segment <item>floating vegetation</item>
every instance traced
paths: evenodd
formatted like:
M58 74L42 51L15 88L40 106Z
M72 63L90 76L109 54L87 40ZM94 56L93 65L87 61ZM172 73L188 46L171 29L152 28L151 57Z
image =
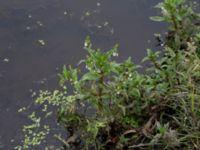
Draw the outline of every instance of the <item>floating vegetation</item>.
M105 37L112 36L114 33L114 29L110 24L108 21L98 21L98 19L97 19L100 13L100 11L101 10L97 9L92 11L87 11L83 13L84 14L80 17L81 23L82 21L82 26L88 31L90 35L105 36ZM99 5L100 7L100 3L97 3L97 7Z
M63 11L65 12L62 14L67 15L68 14L67 11Z
M46 44L44 40L38 40L38 42L41 46L45 46Z
M3 61L3 62L8 63L10 60L8 58L4 58Z
M43 27L44 26L42 22L40 21L38 21L36 22L38 26Z

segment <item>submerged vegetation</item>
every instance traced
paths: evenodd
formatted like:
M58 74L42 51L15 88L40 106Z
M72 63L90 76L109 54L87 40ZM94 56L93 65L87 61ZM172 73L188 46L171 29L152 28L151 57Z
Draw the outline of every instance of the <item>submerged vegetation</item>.
M45 114L44 118L35 116L37 113L33 112L29 117L32 121L32 125L25 125L23 130L25 134L22 145L15 148L19 150L31 149L43 143L51 130L50 126L39 124L46 118L54 114L49 107L52 106L56 107L57 123L66 129L64 133L57 133L56 138L62 142L64 146L59 149L95 149L93 150L108 149L118 150L127 149L138 149L173 150L177 149L188 150L200 150L200 23L200 14L194 12L197 4L188 2L184 0L166 0L155 7L161 9L162 15L150 18L156 21L165 21L170 25L167 34L162 35L156 34L156 38L163 43L163 52L147 49L147 56L143 59L152 65L141 74L138 70L141 66L134 64L130 57L122 63L117 63L113 58L118 56L117 49L117 45L112 49L106 52L102 52L98 49L93 48L89 38L87 38L84 47L87 52L86 58L79 63L80 68L84 65L86 70L64 66L63 71L60 75L60 88L52 92L48 91L41 91L35 102L35 103L43 106L42 110Z

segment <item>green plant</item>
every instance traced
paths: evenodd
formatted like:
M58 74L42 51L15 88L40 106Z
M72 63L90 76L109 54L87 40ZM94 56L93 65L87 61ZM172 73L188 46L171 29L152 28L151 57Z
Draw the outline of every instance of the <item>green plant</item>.
M118 64L114 59L118 55L117 50L117 46L106 52L102 52L98 49L93 48L89 38L86 39L84 48L87 52L86 58L80 61L79 65L85 65L85 72L78 68L67 67L63 66L63 72L59 74L60 80L60 88L52 92L48 91L41 91L35 102L43 107L42 111L46 113L45 117L49 117L52 113L48 106L54 106L57 110L57 122L66 129L67 139L64 138L59 134L55 136L63 143L65 148L71 149L75 145L80 145L79 149L163 149L177 149L190 150L200 149L200 100L200 60L198 46L200 42L199 27L195 25L195 19L199 20L199 15L193 11L192 5L187 5L184 0L166 0L156 6L163 10L163 17L153 17L152 20L163 21L170 23L168 35L165 39L165 44L163 48L163 53L153 51L148 48L147 55L142 61L147 61L153 65L141 73L137 71L140 66L134 64L130 58ZM29 149L33 146L40 145L51 129L46 125L44 126L45 132L38 130L41 128L40 119L33 113L30 117L34 124L24 126L25 136L22 146L15 147L19 150L24 149ZM189 25L192 29L187 29ZM168 37L172 32L172 36Z
M199 23L200 19L200 15L198 13L194 12L198 5L196 2L187 2L186 4L186 0L163 0L165 1L160 3L155 7L161 9L162 13L162 15L161 16L157 16L151 17L152 20L157 21L163 21L169 23L169 26L168 31L165 37L165 44L169 46L175 51L177 51L181 49L185 49L185 51L188 47L190 50L195 51L200 55L199 44L199 36L200 28Z

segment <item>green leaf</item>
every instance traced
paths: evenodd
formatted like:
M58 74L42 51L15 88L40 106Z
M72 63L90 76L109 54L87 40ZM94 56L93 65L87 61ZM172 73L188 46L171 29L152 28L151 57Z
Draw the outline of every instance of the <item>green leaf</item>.
M119 69L120 65L114 62L111 62L110 65L110 71L115 73L119 73Z
M135 97L140 97L141 95L140 90L136 88L132 88L131 91L131 95Z
M184 3L186 1L184 0L175 0L176 5L180 5Z
M83 81L90 80L97 80L101 77L100 76L98 73L94 72L89 72L83 75L81 80Z
M151 19L151 20L159 22L164 21L164 18L159 16L154 16L149 18Z
M160 8L160 10L163 6L163 2L159 3L154 7L156 8Z
M200 33L197 33L196 36L199 40L200 38Z
M124 116L125 114L126 116L126 107L122 105L118 105L121 110Z
M143 58L142 61L143 62L145 62L149 60L149 57L147 56Z

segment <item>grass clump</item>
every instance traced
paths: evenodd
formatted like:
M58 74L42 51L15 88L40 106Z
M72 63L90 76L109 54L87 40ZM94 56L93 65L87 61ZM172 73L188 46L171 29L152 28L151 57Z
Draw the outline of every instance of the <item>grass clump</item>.
M111 149L116 150L129 149L133 149L137 150L141 149L170 150L180 149L187 150L196 150L200 149L200 52L200 29L198 24L200 20L200 15L193 10L197 3L189 3L183 0L166 0L155 7L162 9L162 15L158 17L159 16L150 18L157 21L164 21L169 23L169 29L168 33L159 37L164 44L162 53L153 51L148 48L147 55L142 61L147 61L153 65L142 73L137 71L140 66L136 65L130 58L121 63L115 62L114 57L118 56L117 49L117 45L112 49L106 52L102 52L98 49L93 49L92 45L89 38L86 39L84 48L87 52L86 58L79 63L85 65L86 71L82 72L79 68L65 67L64 65L63 72L59 75L61 88L52 92L48 91L42 91L36 100L36 104L42 105L47 118L50 114L48 108L51 105L56 106L57 110L57 122L66 129L65 131L69 138L63 138L59 133L56 137L65 145L60 149L92 149L96 150ZM42 127L39 125L41 118L37 118L32 114L33 125L25 126L26 135L22 146L15 147L18 149L29 149L33 146L40 145L45 135L47 135L51 129L45 124L42 134L38 129Z

